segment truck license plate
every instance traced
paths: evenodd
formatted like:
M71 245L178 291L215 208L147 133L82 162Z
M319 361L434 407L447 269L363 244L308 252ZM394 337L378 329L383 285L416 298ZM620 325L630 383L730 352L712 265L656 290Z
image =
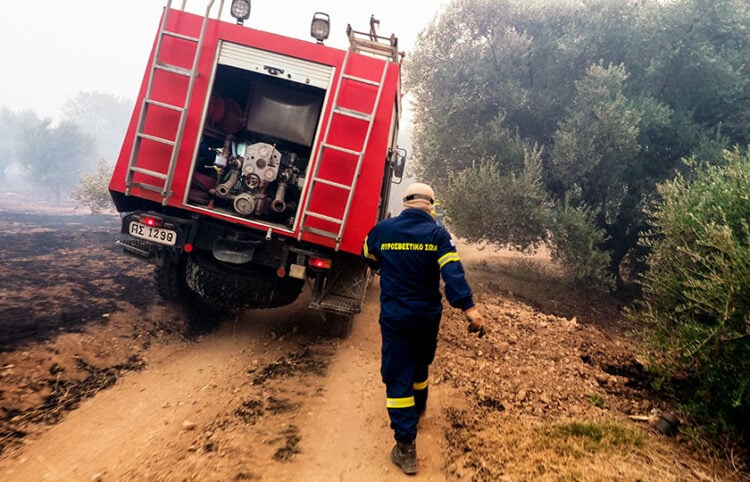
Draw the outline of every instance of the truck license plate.
M175 231L167 229L149 226L136 221L132 221L129 226L129 234L134 237L154 242L160 244L170 246L174 246L176 242L177 234Z

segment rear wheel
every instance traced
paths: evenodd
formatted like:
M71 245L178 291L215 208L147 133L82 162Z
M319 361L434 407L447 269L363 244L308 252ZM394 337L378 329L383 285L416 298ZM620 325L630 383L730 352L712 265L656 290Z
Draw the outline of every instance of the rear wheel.
M259 268L252 270L246 270L211 259L206 254L188 258L186 265L186 283L194 291L208 301L226 306L248 308L272 308L285 306L294 302L299 297L305 281L287 277L280 278L270 269Z
M173 258L169 257L160 265L156 265L154 271L154 276L158 294L165 300L178 303L182 303L192 298L192 293L185 280L185 258L181 257Z
M206 302L198 296L188 285L186 281L186 259L183 255L178 257L166 257L160 265L155 265L154 276L158 294L166 301L178 304L186 310L186 315L192 331L205 332L213 330L227 314L223 309L223 307Z

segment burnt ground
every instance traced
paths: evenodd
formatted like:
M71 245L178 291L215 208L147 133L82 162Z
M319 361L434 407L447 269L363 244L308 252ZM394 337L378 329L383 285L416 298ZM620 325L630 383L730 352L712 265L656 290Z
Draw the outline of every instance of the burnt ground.
M26 435L33 424L57 422L84 399L111 385L123 371L142 369L144 364L138 354L116 349L109 350L86 338L86 329L110 323L111 314L128 305L137 311L156 302L148 268L141 263L123 256L113 243L120 223L116 215L68 214L46 205L51 212L41 212L36 209L5 207L0 211L0 363L0 449ZM115 336L139 336L124 332Z
M74 332L89 323L101 320L102 316L115 310L122 293L128 293L128 300L137 307L155 302L155 296L148 280L148 271L142 264L124 257L113 241L119 227L119 218L112 215L67 215L53 216L45 214L0 212L0 262L2 266L0 273L0 352L6 352L33 343L46 340L62 331Z

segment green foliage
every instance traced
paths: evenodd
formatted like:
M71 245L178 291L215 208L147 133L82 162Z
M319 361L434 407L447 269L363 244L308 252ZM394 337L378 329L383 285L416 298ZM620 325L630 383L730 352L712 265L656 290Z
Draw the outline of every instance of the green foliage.
M603 408L604 409L609 407L606 401L600 394L596 393L592 393L587 396L588 401L590 402L592 406L599 408Z
M489 161L482 161L466 169L452 173L448 178L448 183L441 198L441 203L447 211L451 228L472 241L482 241L509 246L523 250L537 247L545 239L540 235L547 224L548 215L541 179L540 151L526 151L524 171L519 175L502 176L496 163Z
M679 173L674 179L659 186L661 201L651 210L652 229L642 240L651 250L647 260L650 268L643 278L644 308L635 315L652 327L649 340L654 360L653 367L669 381L681 380L680 385L689 391L689 408L704 422L710 416L721 424L746 423L750 413L750 156L736 149L725 152L726 166L705 166L694 173L692 182ZM744 426L750 436L750 427Z
M522 59L516 58L528 49L530 39L521 33L502 29L503 17L512 14L512 7L504 5L495 6L490 2L460 2L460 8L447 10L441 19L420 36L416 53L406 69L406 82L417 101L414 105L416 124L414 134L416 157L422 159L426 177L438 188L444 185L449 173L469 168L477 161L483 159L493 162L506 174L523 171L524 166L524 150L531 148L507 123L507 103L521 107L527 102L525 91L518 88L516 79L523 68Z
M23 161L23 165L26 169L26 176L29 181L45 188L54 194L59 201L71 189L81 176L81 168L91 156L93 145L93 139L84 134L78 126L68 122L64 122L57 126L53 126L50 120L45 120L24 130L20 142L19 156Z
M93 215L114 207L109 191L108 186L113 166L105 160L100 160L96 173L88 175L84 175L76 188L71 192L71 197L79 202L90 210Z
M624 95L623 90L627 75L623 65L605 67L593 64L588 70L585 78L575 83L577 94L554 136L554 151L551 159L555 176L566 190L579 187L583 201L596 208L607 219L613 219L618 212L623 198L628 192L627 185L613 183L612 178L628 182L624 175L629 163L639 152L638 136L641 115Z
M6 171L10 166L15 156L16 147L15 144L15 136L4 134L0 139L0 182L4 181ZM8 109L2 109L0 112L0 131L7 133L9 129L13 126L14 116Z
M415 52L407 58L405 86L415 105L414 155L421 168L416 173L441 191L452 175L486 162L495 168L495 178L522 178L525 167L525 151L541 150L542 199L560 205L572 190L578 203L588 205L590 222L606 234L600 248L610 253L609 273L619 277L621 261L638 250L638 233L647 226L642 209L657 196L656 185L670 177L676 169L687 169L679 161L694 154L707 162L717 160L722 148L750 143L750 83L747 73L750 57L750 12L744 0L676 0L668 2L629 0L456 0L420 35ZM515 239L544 239L549 227L533 221L522 228L530 231L522 236L515 227ZM485 236L503 245L505 227ZM502 214L506 218L536 217L528 213ZM471 223L461 222L453 211L453 226ZM504 189L513 182L507 180L498 186Z
M577 458L584 457L589 454L620 447L641 447L645 444L643 436L640 432L612 423L582 422L571 422L564 424L556 425L546 430L546 435L552 440L558 440L558 450Z
M94 173L97 169L97 159L105 159L112 162L118 154L130 115L132 103L114 95L95 92L81 92L65 103L63 110L63 121L57 124L50 119L41 119L32 112L14 113L6 109L0 110L0 130L4 133L0 138L0 182L6 181L7 174L11 172L24 175L26 179L52 193L59 199L68 194L83 175ZM81 194L81 189L92 183L87 181L76 191Z
M0 112L0 132L2 132L2 136L0 136L0 182L4 182L9 172L13 170L19 170L23 164L19 152L21 145L20 140L24 131L42 121L34 114L30 112L15 113L3 108Z
M550 225L551 241L551 258L567 269L570 276L578 280L587 281L606 286L611 285L611 278L608 270L610 258L608 253L600 249L605 240L605 233L594 224L591 211L586 206L578 207L572 206L569 195L554 207Z

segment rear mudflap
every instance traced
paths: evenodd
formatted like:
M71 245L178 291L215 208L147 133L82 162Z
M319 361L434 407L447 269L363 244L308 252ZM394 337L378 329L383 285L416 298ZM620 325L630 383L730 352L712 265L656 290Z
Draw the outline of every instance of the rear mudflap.
M359 256L344 253L340 253L333 261L330 272L326 276L325 282L316 282L313 288L313 292L309 307L313 309L345 315L360 313L368 285L369 271L366 265Z

